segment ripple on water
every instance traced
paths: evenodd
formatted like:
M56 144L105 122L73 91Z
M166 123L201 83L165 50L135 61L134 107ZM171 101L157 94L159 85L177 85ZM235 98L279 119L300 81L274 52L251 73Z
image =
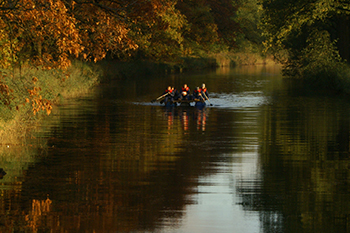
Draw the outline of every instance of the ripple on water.
M267 104L267 100L265 96L264 96L262 92L242 92L244 93L236 94L225 94L227 93L219 94L213 93L211 96L210 100L214 107L221 108L235 109L244 108L248 108L257 107L263 104Z

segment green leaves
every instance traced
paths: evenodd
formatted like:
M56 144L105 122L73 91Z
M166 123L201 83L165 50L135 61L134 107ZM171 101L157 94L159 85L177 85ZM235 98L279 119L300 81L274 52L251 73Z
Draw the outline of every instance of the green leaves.
M266 38L265 45L266 50L272 52L275 56L284 66L284 72L288 75L300 75L304 76L310 73L312 69L319 69L321 67L331 67L337 63L341 63L345 57L341 57L339 51L343 50L349 50L349 48L341 45L349 43L349 33L347 19L349 3L335 0L309 0L305 1L279 0L262 0L262 4L264 8L263 20L261 25L265 33ZM341 29L340 25L346 25Z

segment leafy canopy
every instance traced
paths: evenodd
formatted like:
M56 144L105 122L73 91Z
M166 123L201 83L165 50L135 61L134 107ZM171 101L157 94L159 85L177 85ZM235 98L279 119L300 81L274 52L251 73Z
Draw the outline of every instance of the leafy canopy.
M265 48L274 54L277 59L284 65L285 74L290 75L302 75L304 69L310 69L310 64L321 58L329 64L340 62L339 53L342 58L349 59L342 51L349 51L349 47L344 45L349 43L348 38L349 34L348 17L350 13L350 2L346 1L330 0L261 0L264 11L261 26L263 28L266 39L265 44ZM318 50L323 47L323 50Z

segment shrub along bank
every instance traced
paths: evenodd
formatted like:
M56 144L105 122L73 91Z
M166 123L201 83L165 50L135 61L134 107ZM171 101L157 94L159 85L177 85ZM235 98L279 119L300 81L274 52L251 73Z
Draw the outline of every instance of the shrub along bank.
M27 68L8 70L1 70L2 78L0 82L0 138L2 146L6 146L9 144L19 144L20 140L26 137L32 127L38 123L38 119L43 119L44 116L50 114L53 106L58 103L64 98L70 98L84 95L90 91L92 87L98 84L102 73L97 67L90 64L76 61L67 71L53 70L44 70L33 68Z

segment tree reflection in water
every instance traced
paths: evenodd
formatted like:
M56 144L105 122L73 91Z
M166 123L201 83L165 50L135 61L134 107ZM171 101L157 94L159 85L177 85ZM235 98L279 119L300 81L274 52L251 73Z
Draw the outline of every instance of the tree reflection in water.
M349 141L349 113L348 108L344 108L348 101L330 96L311 96L287 95L279 92L277 101L272 105L264 106L264 114L261 119L263 123L263 142L260 147L261 167L261 177L253 180L241 180L237 190L241 198L241 204L246 211L258 211L265 232L347 232L350 212L350 202L348 198L350 186L349 180L350 176ZM303 98L302 102L296 99Z

